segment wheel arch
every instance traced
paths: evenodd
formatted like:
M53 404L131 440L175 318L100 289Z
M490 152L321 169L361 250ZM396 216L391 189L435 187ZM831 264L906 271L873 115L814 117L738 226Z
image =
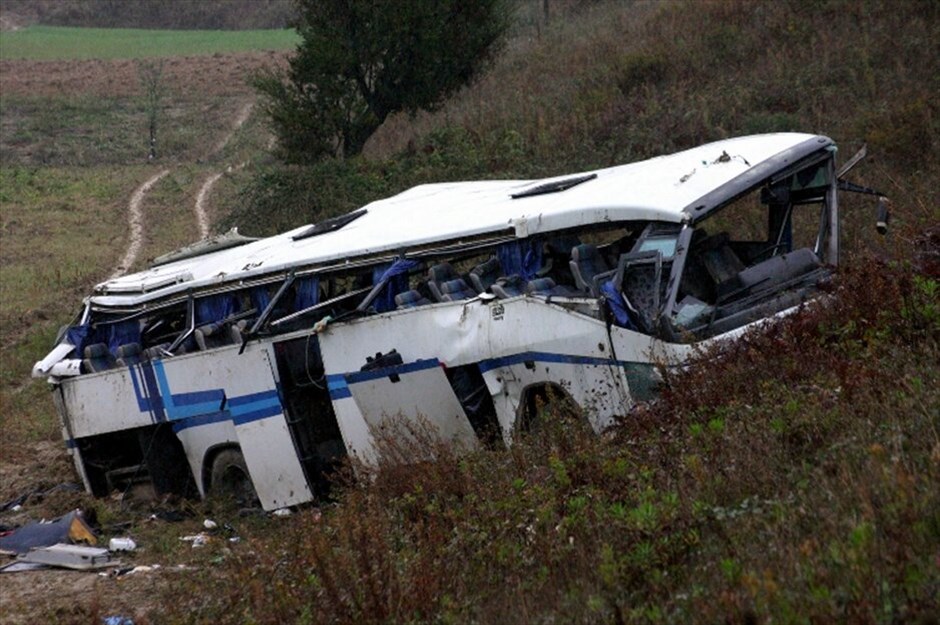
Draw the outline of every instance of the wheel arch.
M235 450L244 455L238 442L225 441L211 446L205 451L203 458L201 474L201 485L204 498L210 494L212 470L214 462L220 453L227 450Z
M539 408L568 405L565 408L576 413L577 418L586 420L585 408L577 402L571 392L558 382L550 381L540 381L527 385L522 389L516 416L514 429L517 433L529 431L539 417Z

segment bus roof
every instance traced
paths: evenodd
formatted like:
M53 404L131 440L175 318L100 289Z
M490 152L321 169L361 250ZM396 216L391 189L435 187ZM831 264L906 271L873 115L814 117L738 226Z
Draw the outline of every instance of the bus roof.
M681 222L688 216L683 209L762 162L815 137L806 133L777 133L729 139L640 162L550 179L440 183L416 186L397 195L368 204L363 215L334 230L295 240L308 226L232 248L172 262L98 284L91 302L105 306L130 306L189 290L278 274L291 269L333 265L362 258L393 254L437 243L446 244L481 235L524 237L598 223L639 220Z

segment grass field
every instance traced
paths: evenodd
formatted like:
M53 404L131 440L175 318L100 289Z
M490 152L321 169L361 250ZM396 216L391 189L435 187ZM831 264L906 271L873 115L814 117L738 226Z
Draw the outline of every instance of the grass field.
M206 55L259 50L287 50L293 48L299 40L294 30L201 31L118 29L31 26L17 31L0 33L0 59L64 60L69 59L124 59L158 57Z

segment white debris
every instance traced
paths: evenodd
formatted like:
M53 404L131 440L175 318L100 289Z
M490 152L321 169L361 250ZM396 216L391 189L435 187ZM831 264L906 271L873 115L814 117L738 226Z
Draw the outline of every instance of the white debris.
M134 551L137 547L136 541L129 537L116 537L109 540L109 551Z

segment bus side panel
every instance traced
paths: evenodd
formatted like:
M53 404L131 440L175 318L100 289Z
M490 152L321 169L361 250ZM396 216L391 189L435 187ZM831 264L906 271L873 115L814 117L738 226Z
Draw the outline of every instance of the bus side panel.
M217 422L231 422L257 494L264 508L270 510L307 501L312 497L286 422L269 353L270 344L253 344L242 354L238 354L239 346L226 347L204 353L190 354L154 363L166 412L178 434L188 429ZM202 463L212 441L201 437L198 449L186 448L187 456ZM186 439L195 442L197 437L187 435ZM193 475L201 475L201 470Z
M212 449L224 446L230 446L239 444L238 436L231 421L227 420L198 425L194 425L187 427L185 423L177 424L175 431L182 444L187 456L187 460L195 480L200 495L204 497L208 494L209 485L204 478L207 467L205 462L207 455Z
M161 407L157 407L158 402L150 402L151 393L142 366L137 365L131 368L127 367L65 379L61 382L62 417L71 436L77 438L151 425L164 419ZM153 392L159 393L154 382Z
M530 352L522 354L510 364L505 364L505 359L496 359L481 364L489 388L498 387L500 396L514 399L496 404L500 423L504 433L504 440L511 441L520 404L526 390L532 387L549 385L562 389L580 408L594 431L599 433L611 425L615 416L622 415L632 406L633 400L623 381L623 368L613 361Z
M623 355L612 349L605 322L549 303L539 299L526 297L490 303L491 323L489 334L492 357L479 363L489 389L514 400L498 402L494 397L506 441L511 440L519 407L526 389L540 385L553 385L561 388L578 404L593 429L598 433L610 425L614 416L624 414L634 402L623 372Z
M92 487L85 468L83 459L80 451L77 447L74 436L72 433L69 419L67 406L64 397L64 391L61 385L54 386L53 398L53 402L60 420L63 438L66 444L67 450L73 461L77 472L81 479L86 491L92 493Z
M341 391L346 394L338 397L331 387L331 396L335 414L348 454L368 465L375 465L376 461L374 450L375 443L367 423L358 405L346 388L345 382L341 382Z
M504 437L509 440L521 396L527 386L540 383L553 383L565 388L586 412L593 428L604 429L614 415L622 414L633 404L623 369L622 355L612 351L605 323L599 320L528 296L490 302L473 300L401 310L330 326L319 337L336 412L343 428L344 414L368 421L379 408L366 402L354 409L348 406L354 386L345 382L349 376L355 377L368 357L396 349L406 364L437 359L449 367L474 364L479 366L492 397ZM442 376L419 385L407 385L410 391L384 397L379 414L413 413L415 398L421 396L441 397L453 391ZM352 445L347 437L347 446L363 448L370 443L365 438ZM648 347L649 339L642 337Z
M206 452L213 447L237 441L263 506L272 509L310 500L311 494L286 423L267 344L253 344L242 354L238 354L239 345L151 361L67 380L62 383L62 415L66 431L73 439L170 422L181 441L198 487L204 495L207 488L202 479ZM223 427L207 427L215 424L227 424Z
M463 448L474 448L477 444L476 435L439 362L435 358L377 372L359 372L345 376L351 394L370 428L378 432L390 426L392 433L408 433L408 428L414 428L415 433L423 433L428 425L432 426L440 439L452 442ZM395 424L396 418L402 421Z

